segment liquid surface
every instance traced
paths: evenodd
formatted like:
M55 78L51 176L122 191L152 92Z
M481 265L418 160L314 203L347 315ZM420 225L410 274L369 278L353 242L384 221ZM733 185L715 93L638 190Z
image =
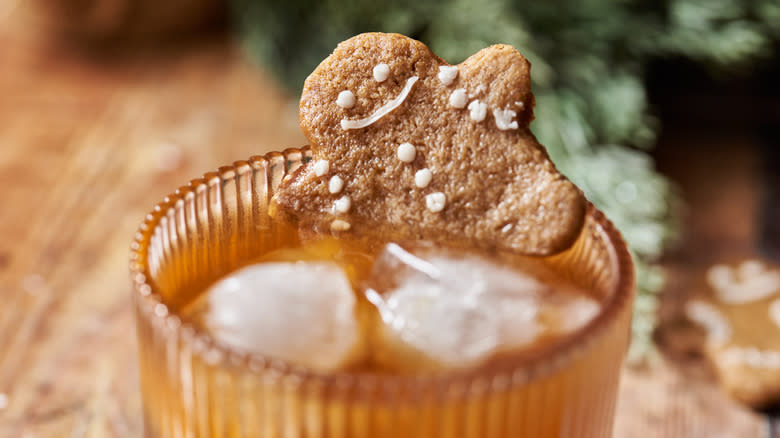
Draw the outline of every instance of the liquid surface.
M218 281L182 310L183 317L229 347L277 358L320 371L359 370L388 373L421 373L478 366L505 353L527 352L531 356L559 343L587 324L600 312L601 304L585 290L561 278L537 259L499 254L484 254L417 243L404 245L391 243L376 251L367 245L330 238L320 238L304 242L302 246L274 251Z

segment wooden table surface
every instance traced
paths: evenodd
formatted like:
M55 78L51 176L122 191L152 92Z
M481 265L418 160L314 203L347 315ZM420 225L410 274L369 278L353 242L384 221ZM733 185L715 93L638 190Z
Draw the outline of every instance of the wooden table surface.
M184 182L222 164L274 149L304 144L296 124L296 106L226 38L203 42L192 47L120 58L115 61L97 61L39 43L7 29L0 34L0 437L138 437L142 432L137 374L135 335L127 270L128 245L137 225L153 204ZM687 279L702 273L703 263L690 251L671 256L669 264L672 280L666 294L661 340L670 359L659 358L624 370L615 437L768 437L768 420L730 401L714 384L705 364L676 353L674 327ZM727 160L729 147L748 141L741 137L712 139L695 135L667 141L673 163L681 151L673 143L694 141L720 152L715 159ZM741 162L726 164L735 172L722 177L735 180L727 196L752 198L749 174L755 160L749 152ZM716 202L704 188L693 192L692 202ZM679 181L682 188L697 187L694 176ZM710 243L711 235L693 237Z

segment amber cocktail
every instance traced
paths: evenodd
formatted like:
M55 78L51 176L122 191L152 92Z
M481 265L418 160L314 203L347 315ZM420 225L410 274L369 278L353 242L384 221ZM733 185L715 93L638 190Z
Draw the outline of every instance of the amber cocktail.
M634 281L631 261L621 236L601 213L591 206L580 236L572 248L538 262L599 298L603 308L593 320L571 336L531 355L522 351L506 354L482 365L435 372L383 372L362 368L325 372L240 350L221 343L183 317L182 312L207 286L249 261L297 241L297 229L268 216L268 202L284 176L311 158L308 148L252 158L194 180L160 203L143 223L132 246L131 266L137 322L146 437L610 437L621 364L628 344Z

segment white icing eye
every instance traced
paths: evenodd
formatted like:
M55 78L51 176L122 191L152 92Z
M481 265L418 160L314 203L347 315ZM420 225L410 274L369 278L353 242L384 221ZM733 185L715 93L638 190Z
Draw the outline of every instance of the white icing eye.
M327 160L318 160L314 163L313 168L313 170L316 176L320 177L328 173L329 171L329 161Z
M492 111L495 119L497 127L501 130L518 129L518 125L517 121L513 121L514 117L516 116L516 112L512 110L508 109L502 110L496 109Z
M465 90L461 88L462 89L457 89L452 92L449 99L449 103L452 107L461 109L466 107L467 101L467 96Z
M344 182L342 178L337 175L333 175L329 181L329 192L333 194L340 193L344 186Z
M387 64L382 63L377 65L373 68L373 75L374 79L378 82L382 82L386 80L389 76L390 70Z
M439 72L437 76L440 81L445 85L450 85L455 79L458 75L459 71L457 66L439 66Z
M348 90L343 90L345 91L340 92L338 96L336 101L337 105L343 108L352 108L356 102L356 98L352 92Z
M425 196L426 206L428 210L434 213L439 212L443 210L446 204L446 197L444 193L440 192L435 192Z
M418 188L423 188L427 187L430 183L432 179L432 172L427 168L423 168L425 169L418 170L415 174L414 180L415 184Z
M486 118L487 112L487 104L483 103L478 100L474 100L467 106L470 111L470 119L476 122L480 122Z
M401 162L409 163L413 161L416 155L416 148L410 143L403 143L398 146L397 153L397 157Z
M334 207L334 212L338 214L342 214L346 213L350 210L351 204L351 199L345 195L340 198L334 202L333 209Z

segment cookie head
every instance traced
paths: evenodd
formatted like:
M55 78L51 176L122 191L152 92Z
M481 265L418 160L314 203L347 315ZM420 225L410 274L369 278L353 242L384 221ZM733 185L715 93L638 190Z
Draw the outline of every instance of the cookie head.
M534 99L530 89L530 63L511 46L497 45L484 49L458 65L448 65L418 41L396 34L369 33L356 36L344 42L306 79L300 105L300 125L312 148L313 160L284 182L274 200L281 211L323 229L339 232L364 233L397 239L421 238L492 247L542 255L557 253L572 244L582 227L586 203L580 190L558 172L528 128L533 116Z

